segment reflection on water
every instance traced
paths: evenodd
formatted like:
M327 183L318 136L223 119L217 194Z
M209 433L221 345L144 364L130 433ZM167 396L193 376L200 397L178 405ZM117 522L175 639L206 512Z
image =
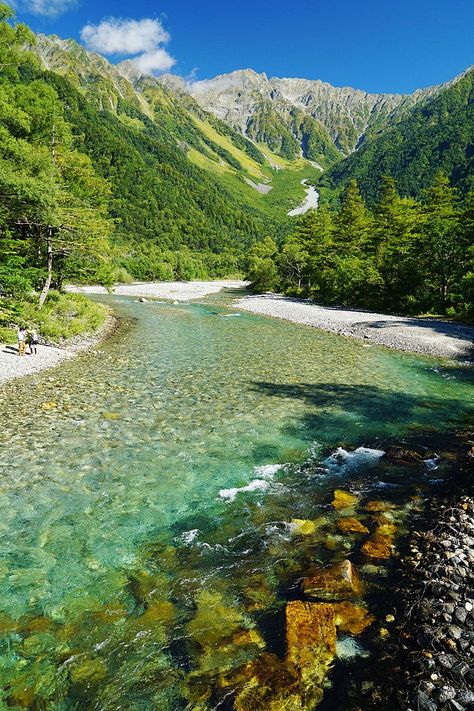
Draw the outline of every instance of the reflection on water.
M408 473L369 454L328 456L339 447L385 448L394 439L458 426L472 401L466 369L386 350L287 323L226 311L225 295L195 305L141 304L111 297L109 301L128 321L118 334L97 350L57 369L6 387L1 407L0 588L0 629L3 633L0 679L5 702L11 707L65 709L185 709L232 708L237 682L228 680L228 699L224 676L260 654L282 653L275 622L287 597L297 593L299 576L317 562L346 554L352 544L337 534L327 508L333 489L350 482L364 495L383 486L396 493L409 483L425 485L439 473L425 466ZM327 516L318 535L304 536L296 546L293 520L315 520Z

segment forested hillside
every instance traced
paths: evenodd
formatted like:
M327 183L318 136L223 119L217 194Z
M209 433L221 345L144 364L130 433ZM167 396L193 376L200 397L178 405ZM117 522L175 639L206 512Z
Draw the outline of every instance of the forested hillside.
M416 197L432 182L438 170L442 170L464 195L473 186L474 166L474 69L470 69L463 77L431 99L427 100L406 113L399 123L374 137L358 151L332 167L319 182L321 186L339 191L347 186L353 179L357 180L364 196L373 205L379 194L383 176L388 175L397 180L398 187L402 195Z
M79 82L44 69L34 52L35 38L24 24L14 25L10 8L0 3L0 279L1 295L0 328L20 322L27 316L52 336L71 335L67 316L58 331L44 324L50 306L74 318L87 307L80 300L49 298L50 289L60 288L65 279L110 284L119 279L185 279L225 275L242 269L244 253L269 230L273 234L279 230L269 209L260 209L257 201L247 204L244 194L232 193L233 182L227 186L211 171L198 167L189 158L190 142L198 143L199 132L191 115L178 106L173 108L175 116L181 117L172 131L168 122L141 111L132 96L109 103L111 84L106 80L86 96ZM253 151L252 166L264 159L240 137L243 156ZM98 96L107 97L108 111L97 100ZM181 127L184 140L181 146L175 138ZM256 192L235 174L235 185L240 179L246 190ZM159 88L163 99L171 102L164 89ZM91 323L98 321L91 306Z
M474 189L463 199L444 174L439 171L430 186L421 192L419 201L409 197L400 197L395 180L389 177L383 179L378 199L370 210L364 201L356 181L351 181L344 194L339 209L330 211L326 206L305 214L280 249L270 238L257 245L250 252L248 274L257 291L278 290L292 295L313 297L322 303L381 309L391 312L418 314L425 312L472 317L474 297Z

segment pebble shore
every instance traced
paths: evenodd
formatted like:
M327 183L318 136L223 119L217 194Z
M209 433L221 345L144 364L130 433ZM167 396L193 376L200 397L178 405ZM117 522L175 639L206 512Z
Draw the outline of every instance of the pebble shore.
M438 502L433 504L434 528L425 532L418 532L411 540L409 555L404 562L410 577L410 585L404 596L407 618L404 622L402 651L406 651L404 672L407 683L406 703L402 708L424 711L472 711L474 707L474 501L472 497L463 496L454 502Z
M117 324L117 320L112 315L96 333L86 336L73 339L60 347L56 346L39 344L37 355L27 355L20 357L17 350L17 346L0 345L0 387L12 380L30 375L52 368L77 355L96 346L113 332Z

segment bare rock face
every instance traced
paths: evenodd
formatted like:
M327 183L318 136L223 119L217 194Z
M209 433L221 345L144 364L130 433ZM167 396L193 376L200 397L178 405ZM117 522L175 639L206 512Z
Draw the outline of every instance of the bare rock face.
M356 570L348 559L328 567L318 569L312 576L304 578L302 583L303 591L307 596L315 599L329 601L339 601L361 596L363 589L362 582Z
M259 74L250 69L245 69L218 76L212 79L195 82L189 85L187 90L203 108L248 135L248 130L255 118L262 111L262 105L286 121L293 111L298 110L320 122L328 132L337 148L346 155L359 147L371 129L379 129L384 122L391 122L404 110L435 94L442 87L433 87L408 94L373 94L349 87L335 87L323 81L294 78L269 78L264 74Z

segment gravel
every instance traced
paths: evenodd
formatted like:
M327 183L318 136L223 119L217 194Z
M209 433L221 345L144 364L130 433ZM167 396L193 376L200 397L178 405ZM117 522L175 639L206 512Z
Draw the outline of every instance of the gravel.
M245 287L247 283L242 281L234 280L219 280L213 281L167 282L139 282L131 284L116 285L111 292L116 295L163 299L182 302L198 299L225 289L236 289ZM96 286L80 286L66 286L66 290L74 293L91 294L104 294L108 293L104 287Z
M0 345L0 386L14 379L34 374L43 370L52 368L64 361L78 354L95 346L108 335L115 326L116 320L111 316L102 328L94 335L78 338L59 347L39 344L37 355L27 355L20 357L17 350L17 346Z
M270 294L243 297L234 303L234 307L241 310L278 318L315 327L335 334L362 339L394 349L426 355L464 360L474 360L474 327L435 319L418 319L331 307L322 307L310 301Z

